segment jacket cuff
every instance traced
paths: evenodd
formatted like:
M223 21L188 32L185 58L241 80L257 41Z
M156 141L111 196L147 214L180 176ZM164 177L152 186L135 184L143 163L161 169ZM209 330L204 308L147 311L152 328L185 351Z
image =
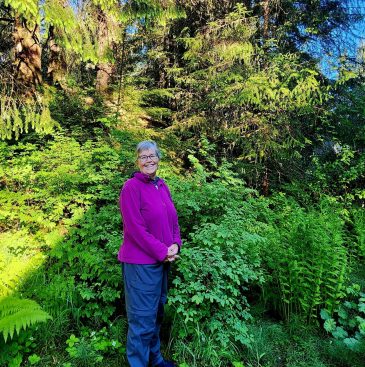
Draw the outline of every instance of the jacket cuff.
M157 259L159 262L163 262L166 258L168 254L168 248L166 247L160 251L159 252L157 255Z

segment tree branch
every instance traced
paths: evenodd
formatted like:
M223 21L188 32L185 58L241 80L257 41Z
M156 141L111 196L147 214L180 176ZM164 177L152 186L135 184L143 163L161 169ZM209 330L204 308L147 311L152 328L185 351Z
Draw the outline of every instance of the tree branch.
M1 17L0 20L1 21L5 21L10 23L14 23L15 20L12 18L5 18Z

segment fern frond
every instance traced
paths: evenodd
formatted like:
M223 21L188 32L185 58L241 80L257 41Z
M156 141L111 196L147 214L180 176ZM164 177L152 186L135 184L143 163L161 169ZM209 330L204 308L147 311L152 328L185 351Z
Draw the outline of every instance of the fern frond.
M4 264L1 268L1 262L0 265L0 297L4 297L11 294L17 287L28 273L42 262L43 259L41 254L36 254L33 256L24 257L20 255L17 259L16 257L10 258L10 260L6 266Z
M5 342L6 342L9 335L12 340L15 331L19 334L22 327L24 330L29 326L39 322L44 322L52 318L47 312L43 311L40 305L35 301L28 299L21 299L13 297L9 297L0 299L0 331L3 335Z

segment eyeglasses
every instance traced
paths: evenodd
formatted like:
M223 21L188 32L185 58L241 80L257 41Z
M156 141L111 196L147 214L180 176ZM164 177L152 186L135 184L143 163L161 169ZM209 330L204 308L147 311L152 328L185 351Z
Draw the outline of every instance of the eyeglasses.
M138 157L138 158L141 162L145 162L149 160L157 160L158 158L158 156L154 154L152 154L148 156L144 155Z

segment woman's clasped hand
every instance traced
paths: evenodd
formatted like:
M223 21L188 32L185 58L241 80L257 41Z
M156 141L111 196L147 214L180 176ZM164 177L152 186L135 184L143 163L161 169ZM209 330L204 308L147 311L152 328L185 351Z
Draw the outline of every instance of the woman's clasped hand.
M172 262L178 259L179 257L178 252L179 254L179 245L177 244L172 244L168 249L167 257L166 257L164 261L167 262Z

